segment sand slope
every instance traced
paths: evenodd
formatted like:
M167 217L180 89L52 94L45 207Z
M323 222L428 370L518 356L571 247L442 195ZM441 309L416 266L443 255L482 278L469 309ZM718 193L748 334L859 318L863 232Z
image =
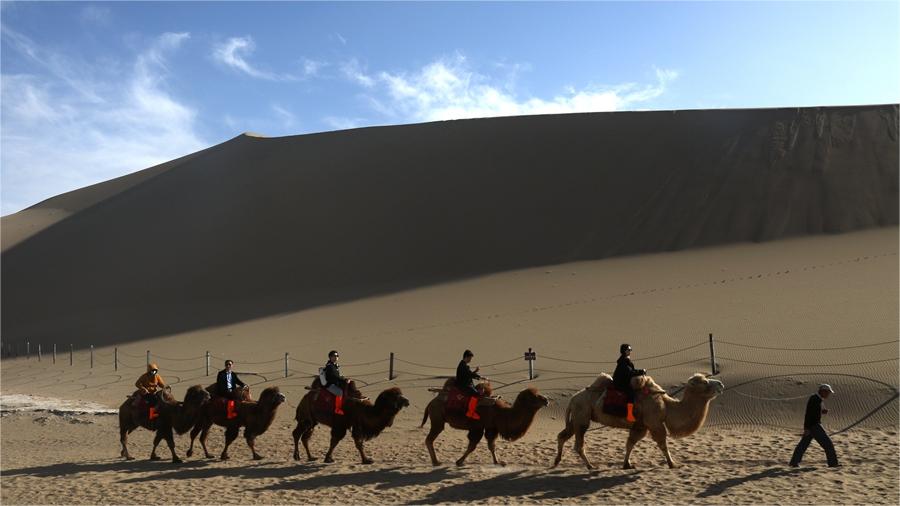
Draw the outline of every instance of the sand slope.
M89 188L46 201L37 208L4 219L4 228L16 228L2 257L4 339L42 342L91 340L100 345L192 330L490 272L621 255L893 225L898 223L897 105L851 107L585 114L485 119L366 129L283 138L239 137L166 168L135 174L118 183ZM76 210L61 221L41 215L57 207Z

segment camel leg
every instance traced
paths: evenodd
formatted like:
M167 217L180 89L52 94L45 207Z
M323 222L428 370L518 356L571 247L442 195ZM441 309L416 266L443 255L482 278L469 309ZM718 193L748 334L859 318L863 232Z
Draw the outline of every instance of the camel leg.
M211 429L212 425L213 424L209 424L204 426L201 432L199 440L202 448L204 452L205 458L210 459L215 457L209 453L207 446L207 439Z
M670 468L676 468L678 466L673 460L668 449L667 442L667 434L664 426L657 429L651 430L651 438L655 441L665 457L667 463Z
M574 434L574 430L572 421L570 419L566 424L565 428L559 432L557 437L558 447L558 452L552 467L556 467L560 463L565 444Z
M464 465L466 459L475 449L483 436L484 429L479 428L468 431L468 437L469 443L467 449L463 455L456 461L456 465L460 466Z
M364 440L361 436L353 435L354 442L362 460L362 464L371 464L375 461L365 454L363 444Z
M331 440L329 449L326 454L324 461L326 463L330 463L334 462L332 455L335 448L340 441L345 437L347 430L346 428L342 428L332 427L331 436Z
M127 460L131 460L135 459L129 454L127 447L127 442L128 434L133 430L125 427L120 427L120 440L122 447L121 451L120 456L125 458Z
M584 447L585 435L588 429L589 425L582 425L574 428L575 435L576 439L575 444L575 450L589 470L595 469L594 467L590 462L584 451Z
M164 439L166 440L172 456L172 463L180 463L184 462L177 456L175 448L174 436L171 427L164 435Z
M245 428L244 433L246 441L252 452L253 456L253 460L262 460L263 458L255 449L255 439L256 435L251 432L248 432L248 429Z
M313 461L317 460L311 453L309 447L308 442L312 435L314 431L316 424L312 423L308 428L303 430L301 437L301 441L303 445L306 452L308 461Z
M623 469L634 469L634 466L630 462L630 455L636 443L645 437L648 431L648 430L644 425L635 424L630 430L628 439L626 445L626 451L623 465Z
M433 443L441 432L444 430L444 421L436 422L432 416L432 423L430 431L426 438L425 443L427 449L428 449L432 462L433 466L437 466L441 464L437 458Z
M505 466L506 463L497 459L495 447L496 440L498 436L498 431L491 431L486 431L485 435L487 442L488 447L490 451L495 465Z
M151 461L162 460L156 453L158 445L163 438L163 436L160 431L156 431L152 451L150 457Z
M225 437L225 446L221 455L221 460L229 460L228 449L230 445L238 436L241 427L235 426L230 426L226 428Z
M197 436L202 430L199 424L197 424L190 430L190 445L188 450L186 454L188 457L192 457L195 440Z
M301 422L298 422L296 427L292 432L293 442L294 440L294 445L293 460L300 460L299 448L299 444L300 438L303 433L301 430Z

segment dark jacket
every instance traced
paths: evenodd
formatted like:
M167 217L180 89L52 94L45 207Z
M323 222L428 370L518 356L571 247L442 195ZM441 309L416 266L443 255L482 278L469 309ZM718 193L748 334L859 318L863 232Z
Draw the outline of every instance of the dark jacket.
M465 360L461 360L457 368L456 375L456 383L459 388L470 389L474 389L474 380L482 378L479 375L471 370Z
M817 394L813 394L808 400L805 414L804 429L810 429L821 423L822 398Z
M220 370L217 375L217 379L216 381L218 394L222 396L230 393L227 387L226 370ZM237 372L231 371L232 379L232 390L245 386L245 385L239 378L236 373Z
M331 385L335 385L342 389L346 388L348 380L341 375L339 365L330 361L326 363L324 368L326 383L325 388Z
M631 378L638 376L644 375L646 371L643 369L635 369L633 364L628 356L624 355L621 355L617 362L617 366L613 375L613 383L616 388L623 391L631 391Z

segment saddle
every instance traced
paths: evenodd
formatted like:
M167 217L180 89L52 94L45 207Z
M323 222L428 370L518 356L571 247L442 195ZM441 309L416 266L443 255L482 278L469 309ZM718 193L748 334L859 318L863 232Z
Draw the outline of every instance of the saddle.
M158 408L150 405L146 400L143 393L139 391L135 391L131 396L133 406L138 409L140 418L145 419L152 424L154 423L159 416ZM154 394L157 398L157 407L161 401L159 398L159 392Z
M225 417L228 421L237 417L236 401L235 400L220 396L215 396L211 401L212 405L212 409L216 412L224 414Z
M617 389L611 384L607 386L605 395L603 401L602 412L614 416L625 417L627 414L627 409L628 397L627 393Z

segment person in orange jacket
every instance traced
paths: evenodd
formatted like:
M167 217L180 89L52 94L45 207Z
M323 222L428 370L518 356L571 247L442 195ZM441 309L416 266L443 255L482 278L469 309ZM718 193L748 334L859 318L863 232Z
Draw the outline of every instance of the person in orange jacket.
M150 409L149 416L151 420L156 418L156 393L167 386L163 379L159 374L158 364L152 363L147 365L147 372L141 375L136 382L135 385Z

